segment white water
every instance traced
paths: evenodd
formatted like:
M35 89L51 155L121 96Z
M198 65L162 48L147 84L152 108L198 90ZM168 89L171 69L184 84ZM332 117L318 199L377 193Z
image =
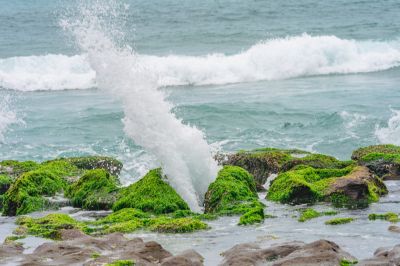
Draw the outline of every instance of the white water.
M375 135L377 138L381 143L390 144L400 145L400 110L392 110L393 113L391 118L388 121L387 127L377 127L375 131Z
M118 16L120 11L118 2L106 0L106 4L97 2L81 6L80 13L76 19L68 19L61 22L62 26L72 33L81 49L86 53L90 66L96 73L96 82L99 88L105 90L122 101L125 115L123 121L126 134L132 138L136 143L155 155L170 183L176 190L188 203L193 210L199 211L201 202L210 182L216 177L218 167L212 156L210 147L205 140L204 133L195 127L183 124L171 111L173 106L165 100L165 94L158 89L157 80L146 66L142 65L136 54L128 47L118 47L113 38L115 33L113 25L103 20L104 18L113 20L113 16Z
M299 36L267 40L254 45L247 50L233 55L213 54L198 56L170 55L166 56L136 55L135 62L144 68L148 69L154 77L158 86L179 85L201 85L224 84L265 80L285 79L303 76L335 74L345 74L381 71L400 66L400 41L385 42L381 41L360 41L341 39L335 36L312 36L304 34ZM0 86L11 89L24 91L37 90L82 89L95 87L95 72L87 58L87 54L68 57L64 55L53 55L18 57L0 59Z
M4 135L9 128L10 125L20 123L23 121L19 119L18 118L15 112L14 112L9 109L9 103L11 99L10 96L5 96L2 98L0 98L0 144L5 141L5 137Z

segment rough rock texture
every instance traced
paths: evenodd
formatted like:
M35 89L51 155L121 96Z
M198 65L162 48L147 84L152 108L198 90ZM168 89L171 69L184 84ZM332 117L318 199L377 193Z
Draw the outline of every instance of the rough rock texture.
M380 196L387 194L387 189L382 180L377 177L364 166L358 166L356 167L351 166L341 169L317 169L310 167L306 167L282 173L273 181L267 195L268 199L285 203L295 204L310 203L321 201L331 202L337 207L360 208L367 207L369 203L378 201Z
M363 260L358 263L357 266L395 266L400 265L400 245L397 245L392 248L378 248L374 253L374 257L369 259Z
M319 240L306 245L302 242L290 242L269 247L263 249L254 244L243 244L237 245L221 254L225 258L221 264L221 265L228 266L247 266L260 265L268 261L268 265L279 266L290 266L288 265L304 266L308 265L323 266L340 265L340 262L344 259L351 261L355 261L355 258L346 252L340 249L340 247L334 243L326 240Z
M355 162L349 161L341 161L331 156L320 154L312 154L308 152L294 149L290 150L270 148L263 148L250 151L241 151L237 153L217 157L219 162L224 165L233 165L242 167L254 176L258 189L263 190L263 186L271 174L275 174L287 171L292 169L299 165L311 166L311 167L320 169L321 168L343 168Z
M10 244L0 246L0 264L5 257L4 253L8 256L20 256L21 260L21 265L102 265L119 260L127 260L132 261L137 265L162 265L167 266L171 265L184 266L199 266L203 265L203 257L191 249L174 256L159 244L153 241L145 242L139 238L127 239L122 234L116 233L100 238L91 237L84 234L78 230L73 229L69 230L62 230L61 235L62 241L58 241L45 243L36 248L32 254L22 254L23 250L22 245L13 246Z
M363 165L367 167L376 174L385 180L400 180L400 147L398 146L392 145L376 145L360 148L354 151L352 155L352 159L357 161L361 165Z

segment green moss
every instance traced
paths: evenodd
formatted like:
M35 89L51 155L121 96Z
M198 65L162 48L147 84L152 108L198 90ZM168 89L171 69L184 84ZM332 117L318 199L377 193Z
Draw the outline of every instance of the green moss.
M67 184L58 176L47 170L33 170L35 171L28 172L19 177L6 193L3 202L3 215L9 215L9 216L25 214L35 211L46 209L49 205L48 201L42 196L53 196L57 192L61 191Z
M205 213L215 213L227 215L232 214L243 214L254 207L258 200L258 197L256 191L255 182L251 175L245 170L240 167L234 166L226 166L220 170L216 179L209 187L205 197Z
M349 223L355 220L352 218L334 218L336 219L332 219L325 222L326 225L336 225Z
M5 175L1 175L0 173L0 195L2 195L8 190L12 183L12 179L9 176Z
M11 236L7 236L4 241L4 243L8 243L16 241L22 239L26 238L26 235L13 235Z
M110 209L115 201L116 193L118 189L118 183L117 178L109 174L106 170L100 169L96 169L87 171L80 179L68 187L65 194L69 198L70 198L73 206L85 209L94 210Z
M332 211L318 212L315 210L311 208L307 208L307 209L301 211L301 214L298 220L300 222L304 222L308 220L322 216L326 216L335 215L338 213L336 211Z
M135 264L136 263L132 260L118 260L116 261L115 261L111 263L104 265L107 266L134 266Z
M387 212L389 213L379 214L369 214L368 219L371 220L376 220L380 219L381 220L385 220L394 223L396 223L400 221L399 216L398 214L391 212Z
M126 188L121 189L113 206L113 210L116 211L125 208L135 208L143 211L157 214L170 213L180 210L189 210L188 206L169 184L162 180L162 174L161 169L155 169L148 172L142 179Z
M357 260L351 261L346 259L342 259L340 262L340 266L350 266L355 265L359 262Z
M400 147L395 145L387 144L385 145L374 145L357 149L357 150L353 151L352 158L354 160L361 161L359 160L364 160L364 157L367 161L374 160L375 155L376 156L383 156L383 154L400 154Z
M22 162L13 160L6 160L1 162L0 163L0 174L4 174L9 176L13 178L14 179L26 172L34 170L38 168L39 164L33 161L26 161Z
M60 240L61 236L61 229L78 229L84 232L90 232L90 230L87 226L82 223L75 220L69 216L65 214L50 214L46 216L41 218L33 218L25 216L19 217L16 222L19 226L19 231L24 231L28 234L36 236L58 240Z
M241 216L239 221L239 225L249 225L257 223L262 223L264 220L264 208L262 207L257 207L259 208L254 208L250 210Z
M333 169L338 168L338 169L347 167L353 165L354 165L354 161L341 161L331 156L320 154L309 154L301 158L291 157L282 167L282 171L287 171L300 166L309 166L318 169Z
M100 257L102 255L96 252L92 254L91 257L91 258L96 259Z
M178 218L174 219L166 217L160 217L150 221L150 225L149 227L151 231L161 232L166 233L187 233L207 229L208 225L201 221L197 219L191 218Z
M352 166L340 169L315 169L311 167L306 167L298 170L294 170L282 173L273 181L267 194L267 198L274 201L278 201L282 203L291 203L295 204L304 203L313 203L317 201L322 201L325 197L327 190L337 177L345 176L352 171Z
M111 174L114 175L118 175L120 172L123 166L123 164L119 161L115 159L110 157L100 156L88 156L84 157L78 157L64 158L60 158L53 161L64 161L75 166L76 167L80 169L87 170L99 169L103 169L107 171Z
M95 222L97 224L108 224L115 223L124 222L137 219L138 218L150 218L149 214L137 209L129 208L125 208L110 214L105 217L100 219Z
M136 230L144 227L145 225L144 221L140 219L135 218L130 220L115 223L104 226L100 231L100 233L105 234L113 233L115 232L126 233L130 233L136 231Z

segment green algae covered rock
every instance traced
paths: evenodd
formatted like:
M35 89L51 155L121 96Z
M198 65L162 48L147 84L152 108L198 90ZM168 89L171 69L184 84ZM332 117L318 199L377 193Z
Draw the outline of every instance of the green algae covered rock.
M135 264L136 263L132 260L117 260L111 263L106 264L105 266L134 266Z
M335 225L346 224L351 222L354 221L354 218L349 218L345 217L347 218L336 218L329 220L324 223L327 225Z
M8 190L11 185L12 181L12 178L7 175L0 175L0 195L2 195Z
M43 196L54 196L57 192L61 192L67 187L67 177L74 176L78 173L78 169L74 166L66 162L51 162L42 164L34 170L23 174L15 181L4 195L3 204L3 215L11 216L25 214L35 211L42 210L50 207L49 201Z
M369 214L368 219L371 220L385 220L394 223L396 223L400 221L399 216L398 214L391 212L387 212L389 213L379 214Z
M311 208L307 208L307 209L301 211L301 214L298 220L300 222L304 222L308 220L316 218L322 216L326 216L335 215L339 212L333 211L329 211L319 212Z
M85 170L102 169L107 170L110 174L114 175L118 175L122 169L123 165L120 161L111 157L101 156L87 156L83 157L60 158L59 158L53 161L65 161L73 165L79 169Z
M7 160L0 162L0 175L6 175L12 178L13 179L15 179L22 174L26 172L34 170L38 168L39 164L33 161L23 161L23 162L12 160Z
M310 167L303 167L280 174L271 184L267 197L269 200L292 204L314 203L320 201L332 202L334 206L338 207L357 208L367 207L369 203L379 200L379 197L387 193L387 189L381 180L370 172L366 167L358 166L359 167L350 166L340 169L317 169Z
M178 210L190 210L187 204L172 187L163 180L161 168L157 168L150 171L139 181L125 188L121 189L117 196L117 200L113 206L113 210L116 211L125 208L135 208L147 212L158 214L172 213Z
M385 180L393 179L398 180L400 179L400 147L394 145L389 144L385 145L375 145L361 148L354 151L352 155L352 159L356 160L360 165L365 165L372 171L376 174L381 177Z
M263 204L258 201L258 196L256 190L256 185L253 176L242 168L237 166L225 166L220 171L215 181L211 183L205 196L205 213L208 213L222 215L234 215L243 214L244 216L241 220L240 224L248 224L263 221L264 217L263 208L264 208Z
M118 190L118 182L117 178L111 175L110 173L103 169L88 170L79 180L69 186L66 190L65 195L70 198L73 206L85 209L92 210L106 210L111 208L116 198L116 194Z
M34 218L26 216L19 217L15 223L20 226L17 231L36 236L57 240L61 240L61 230L66 229L78 229L86 233L90 232L90 229L83 223L75 220L66 214L54 213L41 218Z
M149 229L152 231L166 233L188 233L200 230L208 229L208 225L200 220L188 217L182 218L178 218L160 217L160 218L149 220Z
M351 161L341 161L331 156L319 154L313 154L305 151L294 149L290 149L263 148L250 151L241 151L235 154L229 155L223 164L239 166L245 169L253 175L259 188L264 185L267 179L270 175L290 170L299 165L306 165L315 168L344 168L354 163Z

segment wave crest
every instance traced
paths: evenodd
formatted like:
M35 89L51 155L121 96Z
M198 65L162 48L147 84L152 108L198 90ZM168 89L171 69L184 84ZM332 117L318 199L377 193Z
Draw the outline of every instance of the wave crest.
M234 55L212 54L201 56L167 55L169 56L137 55L137 61L145 69L156 77L159 86L186 85L215 85L266 80L273 80L315 75L360 73L380 71L400 66L400 41L387 42L371 41L361 41L342 39L335 36L312 36L305 34L299 36L266 40L254 45L247 50ZM96 86L95 79L95 71L91 68L86 55L69 56L52 54L43 56L34 56L0 59L0 87L23 91L32 90L84 89Z

